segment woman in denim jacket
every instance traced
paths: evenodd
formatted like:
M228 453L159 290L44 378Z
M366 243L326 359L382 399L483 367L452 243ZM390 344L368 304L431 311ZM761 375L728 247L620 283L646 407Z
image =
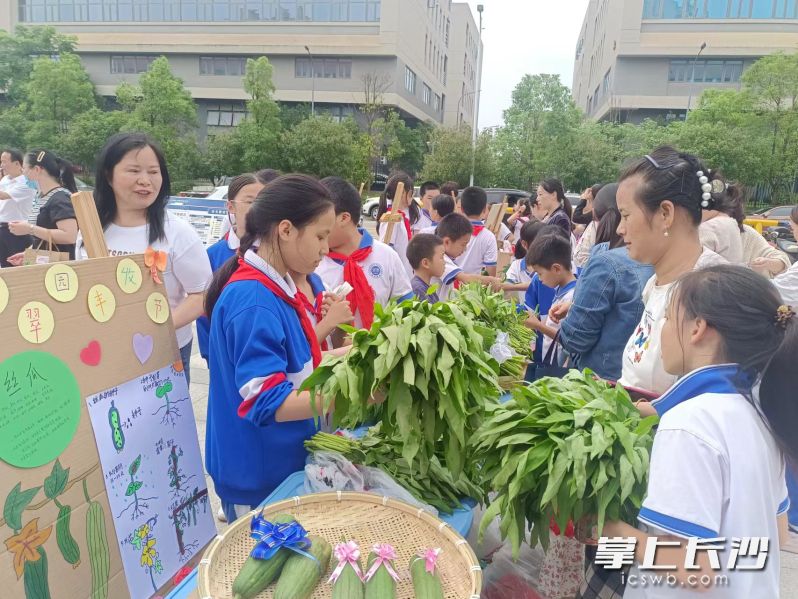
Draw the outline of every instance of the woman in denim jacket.
M620 218L616 200L617 183L602 187L595 199L593 210L597 223L596 245L578 280L572 304L568 307L551 308L561 318L568 312L560 327L560 343L572 357L572 365L580 369L589 368L602 378L614 381L621 376L623 350L635 327L639 322L643 311L642 290L653 273L653 267L636 262L630 258L621 238L616 233Z

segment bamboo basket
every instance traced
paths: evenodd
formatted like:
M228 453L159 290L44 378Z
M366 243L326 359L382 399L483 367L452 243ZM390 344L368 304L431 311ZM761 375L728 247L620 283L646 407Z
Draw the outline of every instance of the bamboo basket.
M282 513L293 515L309 533L325 538L333 547L343 539L356 541L361 547L361 564L364 568L371 546L376 543L390 543L399 555L394 567L401 578L397 586L397 599L415 599L409 572L410 559L425 548L439 548L443 550L437 562L445 599L479 599L482 583L482 573L477 558L465 539L443 522L429 513L392 498L357 492L334 492L307 495L277 502L264 507L262 511L266 518ZM237 521L210 544L198 567L198 590L200 599L232 599L232 582L255 544L250 535L250 521L256 510ZM335 557L310 599L330 599L332 587L326 581L335 565ZM258 599L272 599L275 584L257 595Z

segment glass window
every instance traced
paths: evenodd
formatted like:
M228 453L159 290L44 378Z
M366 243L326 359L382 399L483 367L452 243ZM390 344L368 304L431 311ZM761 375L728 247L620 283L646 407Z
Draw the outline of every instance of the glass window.
M351 79L352 71L352 61L348 59L343 59L339 61L339 77L346 79Z
M687 80L691 82L700 82L704 80L705 65L705 61L701 60L696 61L691 61L689 67L688 76Z
M669 77L669 81L677 82L678 81L685 81L685 72L686 60L672 60L670 63Z
M434 111L439 112L440 110L440 96L437 94L435 94L434 97L433 107Z
M349 17L350 21L359 22L367 21L366 17L367 13L366 8L366 2L355 1L351 1L349 8Z
M405 80L405 84L406 90L415 96L416 90L416 75L410 68L406 67Z
M151 58L144 56L136 56L136 72L139 73L146 72L151 64Z
M723 61L719 60L708 60L706 63L706 67L704 73L704 81L708 83L718 83L722 81L723 67Z
M743 67L742 61L726 61L724 68L723 82L739 82L742 73Z
M213 70L213 62L212 58L206 57L200 57L199 67L201 75L208 75L212 74Z
M164 21L164 13L163 0L149 0L149 21Z
M662 13L662 18L669 19L673 19L682 18L684 0L663 0Z
M707 18L726 18L729 13L729 0L707 0L706 5L706 14Z
M310 67L308 58L295 58L295 78L306 78L310 76Z
M751 18L756 19L768 19L773 17L773 0L752 0L751 5Z
M123 57L119 56L111 56L111 73L117 74L124 72L124 61Z
M223 57L216 57L213 59L214 69L213 74L216 75L222 76L226 74L226 59Z
M208 110L206 121L207 126L218 126L219 122L219 110Z
M422 91L422 102L425 104L431 104L431 94L432 96L431 88L427 84L423 84Z
M280 0L279 4L280 10L279 20L291 21L295 21L297 18L297 4L295 1L285 0Z

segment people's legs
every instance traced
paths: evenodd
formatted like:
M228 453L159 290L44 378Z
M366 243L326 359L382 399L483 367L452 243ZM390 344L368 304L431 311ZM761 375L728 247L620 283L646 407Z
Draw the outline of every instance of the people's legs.
M222 507L227 521L230 525L239 518L244 516L255 508L256 506L238 505L222 501Z
M192 350L193 340L180 349L180 353L187 385L190 385L190 362Z
M22 252L31 245L31 241L30 237L26 235L22 236L17 236L12 234L9 229L7 223L0 223L0 267L5 268L14 266L7 262L7 258L13 255Z

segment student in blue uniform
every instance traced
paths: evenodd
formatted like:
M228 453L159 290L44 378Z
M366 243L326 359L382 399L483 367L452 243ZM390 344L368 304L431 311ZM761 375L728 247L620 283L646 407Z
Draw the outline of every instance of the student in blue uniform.
M243 174L234 178L229 185L227 202L228 218L231 224L231 229L219 241L207 248L207 252L213 272L215 272L237 252L240 243L237 231L239 227L243 230L247 213L254 202L258 194L264 188L264 183L258 180L254 174ZM200 355L208 364L208 344L210 329L210 324L207 316L202 316L197 321L197 333Z
M689 596L696 587L707 592L704 596L739 599L779 597L780 544L786 540L788 507L784 455L798 457L798 437L794 434L798 411L795 395L798 379L794 363L798 350L798 323L791 308L783 304L774 286L752 271L738 266L720 265L683 275L672 291L661 336L661 359L666 372L682 378L653 404L660 418L650 460L647 491L638 518L639 528L618 521L605 524L603 536L632 537L636 539L636 560L643 563L649 536L659 536L660 545L654 563L657 567L677 566L671 573L679 584L656 586L640 584L636 565L629 574L624 597L664 598ZM767 566L758 569L746 549L740 548L737 569L729 568L734 538L768 539ZM711 569L708 551L690 552L688 540L696 537L700 540L722 538L718 570ZM720 574L729 582L718 588L698 582L704 575L710 583ZM686 558L691 562L695 557L696 569L686 570ZM663 547L665 540L681 543L676 546Z
M311 274L329 250L327 240L335 221L334 209L326 189L313 178L300 175L289 175L278 178L262 191L248 213L239 251L215 275L206 297L206 313L210 315L210 381L206 443L206 467L213 480L229 523L261 502L290 474L303 468L306 456L303 443L318 430L312 416L321 410L321 400L297 389L322 359L319 342L289 272Z

